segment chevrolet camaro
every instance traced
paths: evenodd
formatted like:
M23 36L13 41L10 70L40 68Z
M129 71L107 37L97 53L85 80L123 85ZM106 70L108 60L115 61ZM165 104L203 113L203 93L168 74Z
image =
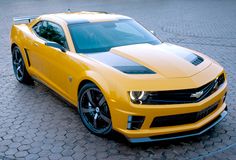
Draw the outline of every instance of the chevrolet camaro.
M25 84L31 83L35 80L43 83L70 103L78 108L78 112L85 127L91 132L99 136L105 136L114 131L121 133L132 143L167 140L200 135L214 126L227 115L227 107L225 101L227 90L227 84L225 71L217 62L202 53L169 43L161 42L152 32L147 30L132 18L121 15L102 12L84 12L48 14L39 16L23 17L14 18L14 22L11 32L11 40L12 62L15 76L18 81Z

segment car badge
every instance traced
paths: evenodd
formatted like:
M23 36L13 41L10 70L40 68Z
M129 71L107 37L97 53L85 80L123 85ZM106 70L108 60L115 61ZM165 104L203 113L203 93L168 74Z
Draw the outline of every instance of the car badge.
M190 95L192 96L189 97L193 98L197 98L201 97L204 92L202 91L197 92Z

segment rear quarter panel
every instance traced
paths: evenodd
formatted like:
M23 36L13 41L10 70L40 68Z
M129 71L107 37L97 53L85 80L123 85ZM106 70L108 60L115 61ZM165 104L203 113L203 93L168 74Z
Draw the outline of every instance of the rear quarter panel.
M19 48L21 52L24 62L28 61L27 60L26 55L24 49L24 48L28 48L29 46L30 38L31 34L29 28L27 24L15 24L12 26L10 38L11 42L11 47L14 47L12 46L17 45ZM25 63L26 68L29 68L28 63Z

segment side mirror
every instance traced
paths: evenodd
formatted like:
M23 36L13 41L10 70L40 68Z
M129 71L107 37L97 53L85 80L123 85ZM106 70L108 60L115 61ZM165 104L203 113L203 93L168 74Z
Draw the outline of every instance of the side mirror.
M156 32L152 30L150 30L151 33L155 36L156 36Z
M66 49L64 47L59 44L55 42L53 42L49 41L45 43L45 45L51 47L56 48L62 51L62 52L66 52Z

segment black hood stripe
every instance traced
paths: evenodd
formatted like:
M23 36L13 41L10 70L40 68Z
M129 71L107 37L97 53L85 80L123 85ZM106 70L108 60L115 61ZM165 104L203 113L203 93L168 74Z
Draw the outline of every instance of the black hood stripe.
M178 46L167 43L165 44L168 45L168 48L164 48L168 50L165 50L165 52L169 52L173 53L178 56L182 58L196 66L203 62L204 60L203 58L196 54L186 49L184 49Z
M146 67L139 64L126 58L120 56L115 54L113 54L109 52L102 52L100 53L87 54L88 56L97 60L105 64L113 67L122 72L129 74L154 74L156 73Z

